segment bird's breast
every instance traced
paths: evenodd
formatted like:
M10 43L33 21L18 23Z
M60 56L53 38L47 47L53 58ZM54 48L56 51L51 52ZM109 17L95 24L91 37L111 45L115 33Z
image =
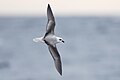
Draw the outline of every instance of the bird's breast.
M52 35L48 35L50 36L46 36L45 39L46 43L50 44L51 45L55 45L57 42L56 37Z

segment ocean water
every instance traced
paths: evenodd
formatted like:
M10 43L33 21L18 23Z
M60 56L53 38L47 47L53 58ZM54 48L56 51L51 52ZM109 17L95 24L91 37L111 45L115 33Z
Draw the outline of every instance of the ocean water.
M65 40L65 44L58 44L57 47L62 59L63 71L63 76L60 76L56 70L54 64L53 60L48 50L46 45L41 43L34 43L32 40L33 38L42 36L45 32L45 28L47 20L47 18L45 17L0 17L0 80L120 80L120 17L93 17L95 16L89 17L84 17L86 16L82 17L57 17L56 20L56 24L55 33L61 37Z

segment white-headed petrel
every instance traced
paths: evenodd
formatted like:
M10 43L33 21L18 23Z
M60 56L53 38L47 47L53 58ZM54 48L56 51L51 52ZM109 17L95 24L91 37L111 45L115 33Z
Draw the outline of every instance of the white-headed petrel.
M51 54L54 60L55 66L57 70L60 74L61 76L62 74L62 68L61 59L58 51L56 47L56 44L59 43L64 43L64 40L62 38L55 36L54 32L55 24L55 19L52 12L50 5L48 3L47 12L47 16L48 20L46 28L46 32L44 36L42 37L33 39L34 42L42 42L47 44L49 49L49 51Z

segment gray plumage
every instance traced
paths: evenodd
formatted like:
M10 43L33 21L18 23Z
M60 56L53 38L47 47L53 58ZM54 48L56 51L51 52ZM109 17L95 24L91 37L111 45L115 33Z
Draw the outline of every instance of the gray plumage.
M47 15L48 21L46 27L46 32L44 36L42 37L33 39L34 42L39 42L39 41L47 44L48 46L49 52L50 52L55 64L55 66L57 70L60 74L61 76L62 74L62 65L60 56L56 46L57 43L62 43L60 42L64 43L64 40L62 38L55 36L54 32L55 24L55 19L52 12L50 5L48 3L47 11Z

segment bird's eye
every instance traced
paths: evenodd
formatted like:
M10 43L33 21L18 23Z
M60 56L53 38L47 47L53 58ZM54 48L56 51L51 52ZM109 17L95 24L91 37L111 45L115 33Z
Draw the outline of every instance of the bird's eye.
M63 39L58 39L61 41Z

